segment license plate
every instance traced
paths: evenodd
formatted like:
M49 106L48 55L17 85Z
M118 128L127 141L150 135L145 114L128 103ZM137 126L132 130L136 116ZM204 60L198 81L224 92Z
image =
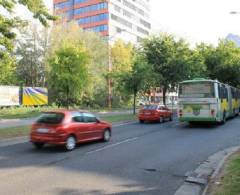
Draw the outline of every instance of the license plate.
M48 129L46 128L41 128L37 129L37 132L40 133L47 133L48 131Z
M145 115L150 115L150 113L145 113Z

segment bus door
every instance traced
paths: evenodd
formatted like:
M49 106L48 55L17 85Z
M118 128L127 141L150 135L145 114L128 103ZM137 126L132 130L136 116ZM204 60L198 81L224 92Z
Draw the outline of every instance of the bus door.
M228 107L229 117L234 115L233 112L232 96L232 94L231 90L232 90L230 86L227 86L227 93L228 97L227 95L228 101Z

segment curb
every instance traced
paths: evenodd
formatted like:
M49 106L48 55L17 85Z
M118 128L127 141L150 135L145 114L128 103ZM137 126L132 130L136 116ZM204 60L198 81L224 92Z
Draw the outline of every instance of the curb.
M178 188L174 195L206 195L207 190L209 185L209 181L217 176L224 163L228 157L240 149L240 145L236 147L232 147L221 151L216 153L211 156L198 167L195 171L186 173L187 178L185 180L183 185Z
M29 136L20 136L22 137L9 138L3 139L1 140L0 138L0 147L4 147L13 145L25 143L29 142ZM136 121L134 120L129 120L127 121L117 122L112 125L112 127L117 127L130 124L136 123Z

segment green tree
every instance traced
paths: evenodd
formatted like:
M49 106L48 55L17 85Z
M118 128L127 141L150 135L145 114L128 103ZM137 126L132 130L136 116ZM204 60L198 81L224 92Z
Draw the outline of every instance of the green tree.
M4 53L1 58L0 63L0 85L10 85L16 83L15 66L15 59L9 56L8 54Z
M154 72L158 74L158 79L157 81L163 90L163 102L165 105L166 94L167 90L171 89L176 87L179 81L190 77L189 61L189 57L191 53L189 46L183 39L177 40L171 35L165 34L161 34L158 36L153 36L149 38L144 40L141 46L146 59L149 64L153 65Z
M28 8L28 10L32 12L33 13L33 17L37 19L45 26L47 26L47 21L49 20L53 20L57 19L49 13L42 0L0 0L0 5L2 9L2 13L0 15L0 35L1 33L0 40L0 45L4 47L8 52L11 52L14 46L14 40L16 36L15 32L13 32L13 29L18 27L23 24L23 21L18 17L12 17L12 14L14 9L17 4L20 4Z
M16 84L13 82L13 77L15 77L14 71L15 67L14 59L12 52L14 48L14 43L16 36L15 29L21 27L27 23L23 21L18 17L13 16L14 9L16 5L22 5L26 7L33 13L33 17L37 19L45 26L47 26L47 20L53 20L57 19L49 13L42 0L0 0L1 13L0 14L0 62L1 66L0 75L0 84ZM8 71L10 72L5 72L2 74L3 71ZM16 82L16 77L14 79Z
M46 56L48 49L49 45L48 40L48 29L38 29L37 26L30 26L21 30L21 36L17 40L15 55L17 56L17 65L16 69L17 77L19 82L26 86L45 86L46 80Z
M215 52L214 52L213 56L217 57L218 59L218 65L214 70L212 75L211 76L212 79L216 79L216 78L222 82L227 83L234 86L240 86L240 76L239 78L240 72L240 48L237 47L234 42L224 40L220 40Z
M210 45L202 44L198 46L197 47L198 52L202 55L204 59L204 63L206 67L206 76L211 79L217 79L223 83L227 83L234 86L240 86L240 80L239 76L240 72L240 48L237 47L233 42L225 40L220 40L217 46L215 47L214 47Z
M133 65L131 71L127 71L119 73L119 78L118 83L121 90L128 94L131 94L133 97L133 114L137 113L136 112L136 98L139 92L143 91L150 86L152 81L153 81L154 75L151 65L147 64L143 56L138 53L134 55L133 61Z
M80 101L88 84L88 71L87 67L89 62L89 58L88 53L83 43L78 41L73 44L67 42L63 42L61 47L56 50L53 55L49 60L49 66L50 70L48 79L49 87L54 99L58 105L68 107L75 104L79 104Z
M107 90L106 81L106 77L108 57L108 49L107 42L97 33L82 30L77 23L73 22L68 23L62 23L54 26L51 33L51 47L49 51L49 55L51 56L53 52L63 44L61 43L65 41L69 43L76 44L76 42L81 41L86 47L89 55L88 72L89 77L88 78L88 84L85 88L84 93L82 99L82 104L89 106L96 107L102 107L106 105Z
M130 96L123 91L119 89L120 84L118 79L116 79L116 75L117 75L131 71L133 64L133 58L134 50L133 46L129 43L125 43L121 40L117 40L111 47L110 50L110 58L112 66L112 70L110 74L107 76L111 77L112 85L113 102L113 107L120 107L123 105L125 106L129 104L131 99Z
M111 55L112 67L112 71L116 73L117 72L121 72L130 71L132 67L133 48L133 46L129 43L125 43L121 40L117 40L111 48Z

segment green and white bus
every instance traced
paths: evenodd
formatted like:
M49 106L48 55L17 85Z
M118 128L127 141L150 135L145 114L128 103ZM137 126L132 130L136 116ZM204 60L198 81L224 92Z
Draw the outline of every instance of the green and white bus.
M178 101L178 116L180 121L185 122L205 121L212 122L218 122L225 123L226 119L238 115L240 110L240 90L226 84L221 83L217 80L199 79L195 79L193 80L187 80L179 83L178 96L179 96Z

